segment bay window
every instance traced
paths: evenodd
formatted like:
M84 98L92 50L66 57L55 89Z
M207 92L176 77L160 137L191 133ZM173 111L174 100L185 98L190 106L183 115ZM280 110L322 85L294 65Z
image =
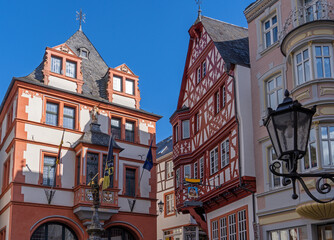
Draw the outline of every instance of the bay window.
M283 178L275 175L270 172L269 171L270 179L271 188L276 188L283 187ZM268 149L269 161L269 165L272 164L278 160L277 156L276 155L275 151L273 147L271 147ZM283 172L286 173L288 172L286 166L286 164L282 164L280 169L277 170L278 172L283 173Z
M189 120L185 120L183 121L182 122L182 139L186 139L190 137L190 131Z
M218 147L216 147L216 148L210 151L210 174L213 174L217 172L218 170Z
M334 164L334 126L322 126L321 129L321 142L322 150L323 166L326 167L332 167Z
M88 152L86 158L86 162L87 166L86 171L86 184L87 184L95 177L98 172L99 160L99 154L97 153ZM97 179L99 178L94 178Z
M308 48L299 52L295 55L296 73L296 80L297 78L296 84L299 85L311 80L310 60L309 54L309 50Z
M191 178L191 165L185 165L184 168L184 178Z
M228 165L229 163L229 139L224 140L221 144L221 168L222 168Z
M201 157L199 161L199 168L200 174L199 175L200 179L203 179L204 175L204 157Z
M316 136L316 132L314 128L313 127L310 131L310 134L308 144L307 151L304 157L301 162L302 162L302 170L305 171L318 167L317 156L317 147Z
M315 61L316 78L328 78L332 77L331 62L332 62L331 57L332 59L332 54L329 52L332 52L332 50L331 46L325 45L315 45L314 47Z

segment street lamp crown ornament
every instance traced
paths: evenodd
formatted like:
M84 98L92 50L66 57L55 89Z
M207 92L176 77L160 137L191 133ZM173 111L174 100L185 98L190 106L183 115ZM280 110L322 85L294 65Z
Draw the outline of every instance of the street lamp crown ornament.
M296 180L298 180L309 197L310 197L315 201L321 203L325 203L333 201L334 197L328 200L321 200L312 194L305 183L303 178L307 177L318 178L316 182L316 191L321 194L328 194L331 190L331 185L327 182L331 181L334 185L334 174L322 173L297 173L299 159L303 158L307 150L309 136L312 123L312 118L316 111L316 106L313 106L312 109L304 108L297 100L293 101L293 99L289 97L290 93L287 89L285 92L285 97L282 103L278 105L277 109L268 108L268 115L266 119L264 119L264 124L266 127L276 154L279 161L276 161L269 166L270 171L277 176L283 177L283 185L288 185L292 183L293 187L293 191L292 198L297 200L298 196L296 190ZM283 163L288 171L279 171Z

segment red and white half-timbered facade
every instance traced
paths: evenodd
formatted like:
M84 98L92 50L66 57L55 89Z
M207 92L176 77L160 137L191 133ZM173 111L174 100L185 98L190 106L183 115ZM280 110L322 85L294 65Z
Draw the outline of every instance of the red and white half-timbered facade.
M253 206L252 194L255 190L254 163L252 144L252 120L250 88L250 75L248 51L248 33L246 29L206 17L200 16L189 30L190 40L177 108L170 120L173 127L173 156L175 176L175 186L176 206L178 210L192 215L200 226L207 232L211 239L225 239L220 230L227 229L226 234L234 239L248 239L252 232ZM188 186L196 186L198 190L198 197L191 197L188 193ZM191 185L184 182L185 178L201 179L201 183ZM220 220L227 217L227 221Z

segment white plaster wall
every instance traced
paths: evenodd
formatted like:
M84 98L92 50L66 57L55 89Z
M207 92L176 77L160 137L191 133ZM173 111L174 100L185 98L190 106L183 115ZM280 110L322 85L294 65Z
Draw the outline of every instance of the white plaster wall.
M145 160L149 149L149 145L148 147L142 147L130 144L118 142L118 145L125 149L120 153L120 157L124 157L138 160L142 160L143 164Z
M43 204L48 204L44 188L29 187L23 186L21 191L24 196L24 202L36 203ZM54 205L67 206L73 206L74 197L74 193L70 191L66 191L56 190L55 194L52 200L52 204Z
M115 103L125 106L126 106L130 107L135 108L135 100L132 98L125 97L120 95L114 94L113 94L112 98L113 98L112 102Z
M240 148L241 172L241 176L255 176L255 163L253 147L253 134L252 111L252 97L250 89L251 89L250 70L249 68L237 65L235 72L236 84L237 101L238 117L240 124L239 132L240 136Z
M3 196L1 199L0 204L0 210L2 210L6 205L7 204L10 202L11 198L11 187ZM0 228L1 230L1 226Z
M98 116L98 123L100 124L100 128L102 132L108 134L109 122L109 117L107 113L100 113Z
M89 109L87 107L83 106L81 110L80 108L80 112L79 115L80 113L79 119L80 117L80 131L82 131L86 132L89 129L90 125L89 127L90 117L91 119Z
M32 96L27 92L23 92L21 96L29 99L29 102L25 109L25 111L28 115L28 120L30 121L41 122L42 117L43 101L42 97L37 92L37 94Z
M77 84L74 82L61 78L60 78L53 76L49 76L49 81L48 85L63 89L74 92L77 92Z
M9 229L10 213L10 208L6 209L0 216L0 229L1 229L6 226L6 233L5 240L9 240L9 233L10 233Z
M249 239L253 239L254 237L253 224L253 214L252 195L249 196L241 199L237 201L220 208L211 212L207 214L207 224L208 228L209 238L210 240L212 238L211 233L211 229L212 229L210 220L215 218L228 213L246 205L248 206L248 223L249 229L248 233Z
M7 155L6 150L14 137L15 128L13 128L5 142L2 144L4 144L0 152L0 185L1 187L2 186L3 178L2 179L3 169L3 164L7 159L9 155L11 155L10 172L9 181L13 180L12 179L12 171L13 163L12 158L13 154L12 153L12 148L8 154ZM2 194L2 188L0 187L0 191Z
M150 134L148 129L149 127L154 129L155 128L153 123L148 123L143 120L142 119L139 123L139 135L140 143L143 144L150 144L149 139L150 141Z
M149 209L151 206L151 201L148 200L136 199L135 205L132 212L149 214ZM118 204L119 202L120 211L122 211L131 212L129 203L128 198L123 197L119 197ZM130 199L131 201L134 199Z

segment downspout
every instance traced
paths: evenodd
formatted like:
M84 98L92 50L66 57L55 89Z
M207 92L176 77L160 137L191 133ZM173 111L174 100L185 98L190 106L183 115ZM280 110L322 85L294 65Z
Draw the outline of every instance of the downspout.
M241 158L240 149L241 148L240 141L240 124L238 116L237 99L236 79L235 78L233 73L233 75L229 73L232 68L231 63L225 63L224 66L225 71L226 71L228 76L232 77L233 81L234 95L234 101L235 115L235 119L237 123L237 131L238 153L239 159L238 163L239 173L239 187L246 191L251 193L252 194L252 198L253 218L253 225L254 223L257 227L256 217L255 204L255 192L245 187L242 181L241 170L241 163L240 156ZM234 70L235 64L233 67L233 71ZM254 230L254 234L255 236L255 232Z

